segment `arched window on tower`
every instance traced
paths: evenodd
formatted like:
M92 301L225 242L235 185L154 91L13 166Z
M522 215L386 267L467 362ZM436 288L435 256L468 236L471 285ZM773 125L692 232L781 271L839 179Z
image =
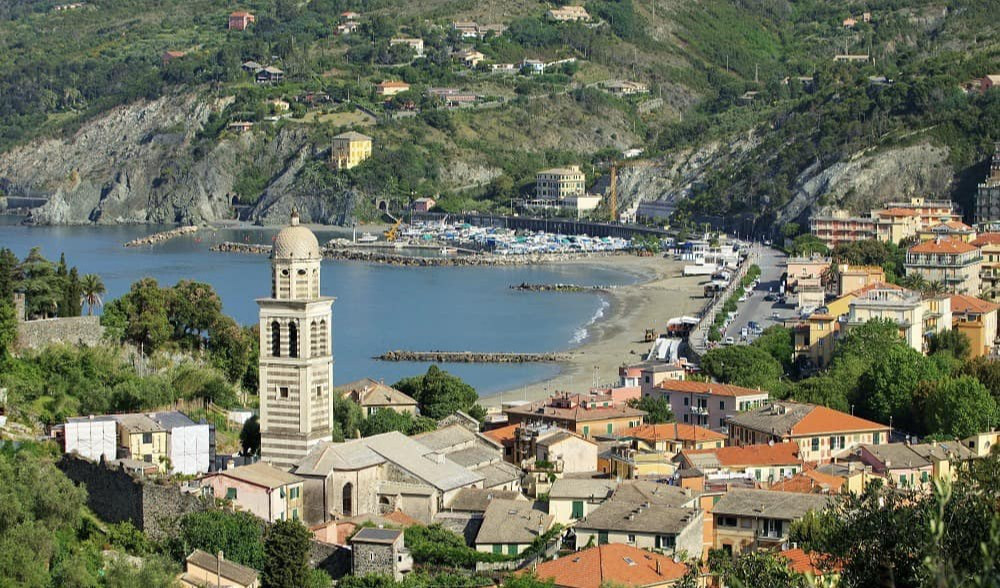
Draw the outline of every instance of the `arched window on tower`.
M310 342L310 356L313 357L320 355L319 348L320 350L318 336L319 338L318 326L315 320L312 320L310 326L310 332L309 336Z
M281 357L281 329L279 321L273 321L271 324L271 355L275 357Z
M318 298L320 294L319 293L319 274L318 269L313 268L312 273L312 296Z
M319 329L320 331L320 352L323 356L330 353L329 347L327 323L325 319L321 320Z
M295 322L289 322L289 357L298 357L298 339L297 326Z
M352 498L353 484L349 482L343 486L342 493L342 514L346 516L352 516Z

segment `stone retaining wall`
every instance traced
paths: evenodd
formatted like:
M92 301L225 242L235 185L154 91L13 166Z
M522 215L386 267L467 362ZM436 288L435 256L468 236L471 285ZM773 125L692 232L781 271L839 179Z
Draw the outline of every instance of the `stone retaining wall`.
M104 329L100 324L100 318L96 316L81 316L23 321L18 323L17 341L16 346L21 349L37 349L52 343L82 344L93 346L99 343L103 337Z

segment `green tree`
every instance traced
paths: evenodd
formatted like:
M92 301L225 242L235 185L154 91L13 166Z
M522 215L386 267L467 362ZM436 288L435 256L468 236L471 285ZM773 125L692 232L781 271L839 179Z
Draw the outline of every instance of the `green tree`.
M17 320L15 308L12 303L5 299L0 299L0 361L12 351L17 335Z
M264 545L265 558L262 570L263 588L298 588L306 585L309 574L308 559L312 534L302 523L296 520L278 520L267 529Z
M19 286L21 279L21 273L20 262L16 255L9 249L5 248L0 248L0 301L10 301L14 293Z
M722 558L716 561L720 569L712 569L721 576L725 585L735 588L754 588L768 586L787 588L803 588L807 586L804 576L790 570L786 561L776 554L766 551L748 551L732 558Z
M990 430L990 426L995 426L998 418L997 402L983 384L971 376L962 376L957 378L945 377L926 383L926 398L923 404L923 413L927 431L932 434L949 438L963 438L979 432Z
M457 411L470 411L475 405L478 399L475 389L457 377L441 369L436 365L431 365L424 375L406 378L396 383L393 387L417 400L422 415L434 419L440 419Z
M151 353L169 340L172 330L168 315L168 296L159 286L156 280L151 278L145 278L133 284L129 292L107 306L114 307L113 313L120 312L126 320L125 335L126 340L142 346L145 353Z
M813 235L807 233L799 235L793 239L789 252L793 256L808 256L815 253L820 254L827 254L829 250L825 242Z
M243 511L231 512L214 510L186 514L179 520L177 534L169 540L168 547L175 560L181 561L196 548L211 553L224 552L226 558L261 571L265 558L263 522L252 514Z
M29 316L49 317L58 314L63 288L61 277L57 274L56 267L40 253L40 249L36 247L31 249L21 266L23 280L20 285L26 296L26 311Z
M502 583L503 588L550 588L554 587L554 580L551 578L542 579L538 578L536 574L532 573L524 573L508 576Z
M657 397L651 396L642 396L641 398L630 400L628 404L633 407L646 412L645 422L649 424L653 424L673 422L675 418L672 412L669 402L661 396Z
M220 313L212 324L209 332L208 347L210 351L213 365L223 372L229 381L237 384L244 385L255 348L259 345L259 340L255 338L255 332L241 327L231 318ZM256 392L256 385L251 391Z
M362 436L366 437L392 431L397 431L407 435L412 435L436 429L436 421L423 417L415 417L411 414L390 409L383 409L375 412L363 420L360 428Z
M362 424L364 420L364 416L359 405L349 398L346 398L339 394L334 394L332 402L333 410L332 440L339 442L353 438L360 435Z
M172 339L189 348L197 349L201 347L212 327L221 321L221 300L209 284L186 280L182 280L166 292L166 302L168 306L168 315L173 331Z
M154 555L144 558L141 564L136 566L124 558L113 558L108 564L103 584L109 588L129 588L139 586L146 588L172 588L177 585L177 576L180 571L180 566L166 558L158 555Z
M106 292L105 285L99 276L95 274L86 274L81 279L81 303L87 304L87 314L92 316L94 308L103 307L103 296Z
M260 454L261 444L261 438L259 420L256 414L245 422L241 430L239 437L242 450L242 455L251 456L255 456Z
M857 399L858 413L864 417L886 425L892 417L894 426L917 433L923 427L922 419L918 413L914 413L914 395L921 382L934 380L942 376L935 363L907 345L900 342L883 349L859 380Z
M730 346L712 349L705 354L702 361L702 368L710 375L724 383L751 388L759 388L763 390L769 390L777 385L783 373L781 365L766 351L760 348L752 346Z
M758 347L768 353L779 363L787 374L792 368L792 360L794 353L794 347L793 334L791 330L779 325L776 325L766 328L761 335L750 346Z
M989 389L995 400L1000 401L1000 363L988 357L978 357L963 364L961 370L961 374L973 376Z
M63 299L60 305L60 310L61 316L71 317L80 316L82 313L82 301L83 289L79 275L76 267L72 267L69 271L64 283Z
M960 360L964 360L969 356L971 349L971 344L968 337L963 333L956 330L946 330L934 334L930 339L930 353L949 352L956 358Z

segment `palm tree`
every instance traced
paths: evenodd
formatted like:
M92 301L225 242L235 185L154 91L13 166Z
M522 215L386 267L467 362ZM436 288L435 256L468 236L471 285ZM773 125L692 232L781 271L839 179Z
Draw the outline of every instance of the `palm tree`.
M87 304L88 308L88 316L92 314L94 307L99 307L103 305L102 295L106 293L105 286L99 276L95 274L86 274L81 279L81 283L82 293L81 302Z

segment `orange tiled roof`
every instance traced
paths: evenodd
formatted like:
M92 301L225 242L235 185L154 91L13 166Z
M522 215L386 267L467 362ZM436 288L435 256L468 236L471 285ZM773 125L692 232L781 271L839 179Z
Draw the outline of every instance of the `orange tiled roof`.
M920 214L918 212L911 209L903 208L891 208L887 209L884 209L877 212L878 216L893 216L898 217L913 216L917 216Z
M536 575L541 579L553 579L556 586L568 588L596 588L608 584L619 584L627 586L650 586L679 579L688 571L685 564L675 562L673 558L627 545L613 543L590 548L551 561L537 564Z
M502 444L513 442L515 438L515 432L518 426L517 424L512 424L500 428L484 431L483 435Z
M726 440L726 435L695 425L672 423L663 423L659 424L646 424L631 428L624 431L624 436L630 436L649 441L662 440L697 441L707 441Z
M951 296L951 309L953 313L971 313L985 314L997 310L1000 306L996 304L976 298L964 295L957 294Z
M710 394L720 396L737 397L742 396L766 394L764 391L725 384L713 382L704 382L685 380L664 380L656 388L673 392L705 394Z
M913 246L908 251L912 253L943 254L956 254L965 253L977 250L976 246L958 239L941 238L926 241Z
M953 230L960 231L971 231L974 229L972 227L960 221L953 220L940 223L930 228L932 229L940 227L946 227Z
M399 510L396 510L388 514L384 515L384 518L403 527L407 527L421 524L422 523Z
M823 433L832 433L852 431L864 431L882 429L886 430L887 426L826 407L817 405L797 423L792 427L790 433L794 435L805 435Z
M817 552L806 552L800 548L779 551L780 556L788 559L788 566L792 571L803 574L809 573L815 576L820 576L829 571L839 571L842 567L841 563L828 564L825 560L829 557Z
M394 88L409 87L409 84L401 81L385 81L378 84L379 87L387 88L392 87Z
M842 477L822 473L815 470L806 470L791 477L771 485L768 489L778 491L804 493L820 493L824 492L839 493L845 481Z
M1000 232L992 232L990 233L983 233L978 235L977 238L969 242L973 245L980 247L987 245L995 245L1000 244Z
M697 450L685 450L680 453L686 456L702 455L711 454L715 455L720 465L726 467L774 465L780 465L800 463L798 443L790 442L772 444L760 444Z

